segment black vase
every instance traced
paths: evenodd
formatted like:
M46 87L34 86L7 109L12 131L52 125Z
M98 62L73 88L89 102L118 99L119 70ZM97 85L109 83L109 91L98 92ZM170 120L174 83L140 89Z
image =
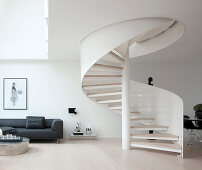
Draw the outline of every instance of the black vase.
M202 119L202 111L196 111L195 114L197 118L198 119ZM202 121L196 121L196 125L199 127L202 127Z
M196 111L195 114L198 119L202 119L202 111Z

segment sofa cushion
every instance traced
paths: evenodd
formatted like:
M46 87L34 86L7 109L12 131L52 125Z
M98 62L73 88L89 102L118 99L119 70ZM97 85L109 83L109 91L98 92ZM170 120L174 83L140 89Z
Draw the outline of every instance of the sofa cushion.
M8 127L19 128L25 128L26 126L26 119L0 119L0 127L7 127L10 126Z
M52 124L52 122L55 120L53 119L45 119L45 128L51 128Z
M29 129L43 129L44 127L45 121L45 117L41 117L31 116L27 116L26 119L26 128Z
M30 139L57 139L57 136L55 132L54 131L53 132L51 128L41 129L31 129L21 128L17 128L16 131L17 131L16 134L17 136L26 137Z
M0 128L2 131L3 135L11 134L15 134L16 133L16 129L12 127L0 127Z

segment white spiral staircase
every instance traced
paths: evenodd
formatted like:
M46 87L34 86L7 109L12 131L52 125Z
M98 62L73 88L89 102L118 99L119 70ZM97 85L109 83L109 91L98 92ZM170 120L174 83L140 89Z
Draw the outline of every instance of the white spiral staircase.
M183 102L177 95L165 90L130 80L130 71L129 66L130 58L140 56L154 52L166 47L175 42L182 35L184 28L182 24L173 19L161 18L141 18L122 22L110 25L97 30L83 38L81 42L81 76L82 88L87 97L109 109L122 115L122 145L124 149L137 148L144 148L157 150L161 150L180 153L183 158ZM154 132L149 134L149 130Z

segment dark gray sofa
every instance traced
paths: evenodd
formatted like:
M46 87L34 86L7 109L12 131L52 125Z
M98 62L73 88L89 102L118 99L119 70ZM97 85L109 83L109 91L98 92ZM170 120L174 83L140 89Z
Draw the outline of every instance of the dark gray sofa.
M45 128L41 129L27 129L26 126L26 119L0 119L0 127L12 127L16 129L16 134L17 136L26 137L30 139L52 139L56 140L64 138L63 137L63 121L59 119L45 119Z

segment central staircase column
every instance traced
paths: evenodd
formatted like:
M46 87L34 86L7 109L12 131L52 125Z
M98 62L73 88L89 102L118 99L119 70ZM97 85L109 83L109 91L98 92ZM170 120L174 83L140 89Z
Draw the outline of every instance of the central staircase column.
M126 54L124 58L125 60L125 62L123 64L122 81L122 149L127 150L131 149L130 148L130 82L129 59L129 48L127 48Z

